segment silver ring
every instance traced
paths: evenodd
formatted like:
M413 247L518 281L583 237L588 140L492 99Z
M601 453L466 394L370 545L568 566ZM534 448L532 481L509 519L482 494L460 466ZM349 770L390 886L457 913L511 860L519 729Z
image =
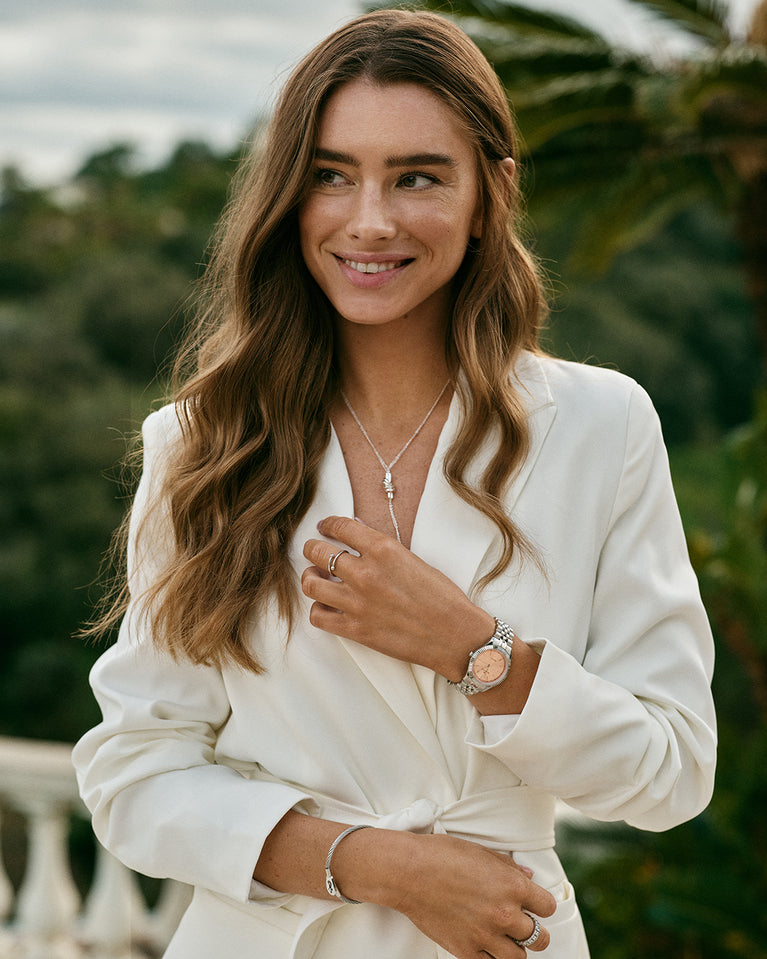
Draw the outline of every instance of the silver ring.
M327 565L328 571L331 575L335 576L335 569L336 563L339 557L343 554L349 552L345 548L335 553L330 556Z
M534 921L534 928L530 936L523 940L513 939L514 942L521 947L525 948L534 944L538 939L541 932L541 926L539 920L528 913L525 913Z

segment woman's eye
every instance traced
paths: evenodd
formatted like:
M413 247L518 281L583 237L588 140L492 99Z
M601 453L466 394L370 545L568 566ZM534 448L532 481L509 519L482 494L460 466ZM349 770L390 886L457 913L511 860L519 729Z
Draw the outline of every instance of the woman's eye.
M427 187L437 182L436 178L425 174L411 173L402 176L400 179L401 185L408 189L418 189Z
M320 169L315 172L315 177L318 183L323 186L339 186L345 182L345 178L337 171L326 169Z

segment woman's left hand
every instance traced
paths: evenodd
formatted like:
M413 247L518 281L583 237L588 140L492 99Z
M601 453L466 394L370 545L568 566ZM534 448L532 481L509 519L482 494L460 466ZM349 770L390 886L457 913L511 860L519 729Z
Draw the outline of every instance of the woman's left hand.
M340 543L341 547L319 539L309 539L302 553L312 565L303 572L302 591L311 600L310 623L316 627L362 644L395 658L427 667L454 681L460 680L464 674L469 652L488 640L495 629L493 617L472 603L457 585L389 536L348 517L329 517L317 525L320 534ZM336 559L334 579L328 571L329 560L344 547L354 550L358 555L343 551Z

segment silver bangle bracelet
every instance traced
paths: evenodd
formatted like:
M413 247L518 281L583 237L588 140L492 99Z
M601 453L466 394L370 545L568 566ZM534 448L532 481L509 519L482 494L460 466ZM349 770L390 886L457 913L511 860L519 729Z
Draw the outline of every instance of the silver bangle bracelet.
M361 901L350 899L343 895L337 885L331 871L331 863L334 852L342 840L355 831L366 828L372 828L368 825L355 825L345 830L335 839L330 848L325 863L325 883L328 893L347 904L360 904Z

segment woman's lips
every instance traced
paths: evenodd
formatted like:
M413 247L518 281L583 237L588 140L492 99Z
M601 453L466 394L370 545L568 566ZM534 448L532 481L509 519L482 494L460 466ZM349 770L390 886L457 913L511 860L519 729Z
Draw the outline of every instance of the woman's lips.
M378 287L389 279L397 276L412 262L414 258L398 257L384 260L380 259L369 259L361 260L335 255L344 275L356 286L369 289Z

